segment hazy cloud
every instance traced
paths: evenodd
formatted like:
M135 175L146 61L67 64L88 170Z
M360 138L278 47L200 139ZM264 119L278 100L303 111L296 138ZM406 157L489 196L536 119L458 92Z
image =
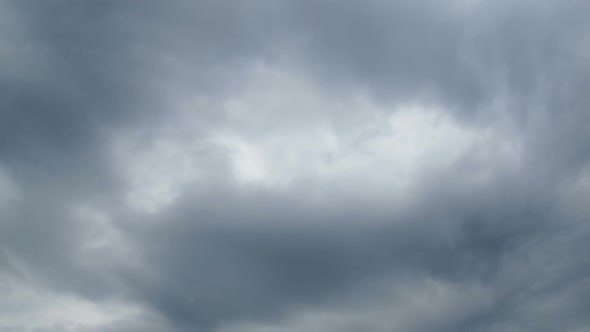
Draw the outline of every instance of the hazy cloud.
M589 146L590 27L586 17L590 7L585 1L480 1L476 0L416 1L109 1L24 1L0 1L0 258L0 329L11 331L469 331L583 331L589 327L590 263L583 253L590 236L587 201L590 196Z

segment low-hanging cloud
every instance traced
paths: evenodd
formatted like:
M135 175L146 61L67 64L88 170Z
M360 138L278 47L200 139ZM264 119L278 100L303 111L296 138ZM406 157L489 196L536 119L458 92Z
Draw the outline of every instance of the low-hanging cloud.
M589 328L590 263L583 253L590 236L586 197L590 197L589 136L590 29L586 17L590 7L585 1L482 1L474 0L418 1L181 1L5 1L0 2L0 281L0 329L8 331L419 331L583 331Z

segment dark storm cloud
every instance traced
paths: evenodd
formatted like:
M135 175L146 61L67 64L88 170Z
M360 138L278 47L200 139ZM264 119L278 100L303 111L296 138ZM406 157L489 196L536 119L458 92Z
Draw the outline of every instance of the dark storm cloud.
M199 326L210 329L222 322L238 319L275 319L291 307L320 308L348 301L365 288L384 280L394 280L402 287L410 280L428 277L459 283L477 282L494 284L515 251L528 250L525 245L541 235L551 222L554 206L551 192L532 192L525 181L521 181L512 175L498 176L495 185L469 193L445 189L433 193L420 204L398 214L375 210L362 202L355 202L334 192L330 201L338 209L327 209L323 206L311 206L306 203L304 188L276 197L263 192L244 198L227 191L206 190L209 198L187 194L185 200L154 219L165 221L160 224L148 219L146 224L138 222L128 231L137 242L148 243L144 251L151 270L130 278L142 299L182 326ZM438 322L452 326L467 322ZM220 199L223 208L217 208Z
M81 288L92 288L92 273L72 266L71 257L85 229L69 216L67 210L79 200L96 198L99 190L114 186L101 143L101 129L107 124L122 120L127 116L128 96L132 94L133 81L141 78L129 67L130 59L126 38L117 26L126 23L116 19L105 5L90 6L62 3L5 2L5 5L17 19L18 25L13 27L15 31L20 31L21 39L5 46L9 51L12 46L16 55L22 50L22 55L11 59L13 67L23 67L18 73L1 77L2 91L0 121L0 158L2 165L18 185L18 202L2 213L2 253L30 265L35 277L43 280L47 278L66 285L87 284ZM6 64L6 72L12 64Z
M516 104L510 110L515 117L523 113L536 112L545 105L534 104L540 100L545 104L546 93L558 93L565 85L574 83L577 90L583 86L572 81L580 78L580 71L587 71L586 58L580 58L576 48L587 43L587 24L582 14L588 11L588 5L577 1L554 2L544 1L538 3L501 1L457 1L451 2L429 1L373 1L363 2L303 1L296 11L307 24L311 75L321 74L329 84L363 86L380 98L388 99L421 96L440 99L471 115L485 109L498 100Z
M101 330L146 330L145 321L157 330L222 331L232 324L264 324L300 332L297 316L304 311L340 313L341 325L311 326L317 330L381 330L396 326L407 331L579 331L588 327L589 263L582 253L588 240L587 211L583 197L590 188L588 172L588 95L590 48L586 15L590 8L584 1L368 1L198 1L4 2L7 32L0 35L8 63L0 64L0 272L59 293L74 295L101 305L110 301L130 302L145 310L143 317L107 323ZM411 193L415 199L396 210L390 207L398 197L354 178L341 183L301 178L283 189L244 187L231 175L231 158L217 147L199 154L198 164L211 170L203 182L186 184L172 204L154 213L138 212L126 206L126 177L117 168L109 143L123 133L141 131L140 146L153 147L164 132L161 126L177 116L174 104L189 96L208 102L189 111L190 117L204 129L190 137L206 142L206 130L225 126L248 126L250 122L234 122L221 105L248 88L254 67L262 63L304 79L316 93L347 102L349 95L362 91L382 105L401 105L423 98L438 105L461 125L483 131L503 127L522 145L515 169L505 167L502 160L486 160L491 173L483 185L467 181L475 156L468 155L444 171L423 175ZM370 295L408 288L432 279L460 293L477 284L487 294L479 307L450 302L440 315L427 314L421 319L383 317L353 321L342 312L363 302L378 312L397 300ZM306 131L318 119L304 116L290 124L287 109L255 110L254 114L280 113L260 122L272 132ZM87 249L100 226L86 209L76 215L79 207L89 206L113 218L108 227L118 240L99 249ZM328 109L312 110L355 127L358 108L338 112ZM315 204L310 197L320 191L328 198ZM280 98L294 98L287 90Z
M166 223L155 226L142 241L161 245L145 249L147 256L157 275L142 291L156 307L183 324L212 324L234 318L266 318L270 311L279 314L282 309L295 305L321 305L341 298L361 287L384 278L405 279L424 275L456 281L486 280L493 279L504 256L534 234L526 234L547 221L540 218L534 223L523 219L534 218L537 211L527 211L524 207L522 193L508 194L509 203L493 197L487 203L491 206L473 211L444 199L438 203L447 208L432 210L425 214L417 211L409 211L406 216L377 216L383 223L363 225L363 220L367 215L362 206L350 210L343 207L338 211L310 211L296 196L279 199L262 217L268 220L248 220L248 214L256 214L249 209L234 211L230 208L220 217L186 208L182 209L185 215L163 218L178 224L175 228ZM248 202L247 207L265 206L269 200L261 196L262 202ZM230 198L225 201L228 206L238 205ZM535 197L535 201L545 201L544 197ZM305 223L301 224L301 215L306 215ZM469 202L480 206L485 202ZM343 202L337 205L355 204L351 202ZM454 209L462 211L458 216Z

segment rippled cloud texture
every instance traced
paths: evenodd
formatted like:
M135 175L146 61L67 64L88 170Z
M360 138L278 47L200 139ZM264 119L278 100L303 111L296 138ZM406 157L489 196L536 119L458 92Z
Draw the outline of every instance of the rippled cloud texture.
M548 331L579 332L590 330L590 207L590 2L581 0L441 0L63 1L0 1L0 330L7 331L388 332Z

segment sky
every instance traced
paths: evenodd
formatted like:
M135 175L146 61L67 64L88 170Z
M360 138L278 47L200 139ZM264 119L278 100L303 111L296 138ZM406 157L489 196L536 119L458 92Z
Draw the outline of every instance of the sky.
M185 0L152 1L0 0L0 331L339 332L590 332L590 327L590 158L590 2L582 0Z

